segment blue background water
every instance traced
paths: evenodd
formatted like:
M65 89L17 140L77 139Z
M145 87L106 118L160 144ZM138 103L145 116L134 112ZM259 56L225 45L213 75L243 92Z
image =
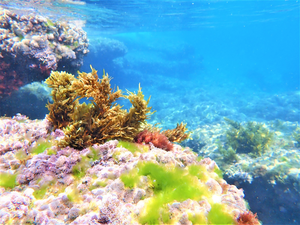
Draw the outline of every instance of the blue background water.
M150 103L157 112L151 117L150 123L160 123L163 128L174 128L180 121L185 121L189 130L193 130L201 126L219 123L226 117L240 121L247 121L251 120L263 122L278 120L300 122L300 110L299 37L299 1L293 1L157 1L143 0L135 1L124 1L108 0L106 1L86 1L85 5L67 4L55 1L33 4L29 1L1 1L0 3L15 9L40 12L54 20L77 20L85 21L84 29L87 33L90 43L90 53L86 56L81 70L89 73L91 64L101 75L103 68L113 78L112 84L124 90L137 91L139 83L146 97L152 96ZM44 105L37 105L35 100L28 99L28 109L18 108L18 112L26 114L32 118L44 118L46 111ZM270 211L267 215L255 210L267 225L276 212ZM283 220L288 218L290 224L298 224L290 212ZM120 101L126 107L131 106L127 101ZM256 193L249 192L247 197L255 196ZM274 192L260 190L270 194ZM254 209L260 208L252 205ZM249 189L253 188L249 183Z
M101 73L104 68L113 79L112 84L125 90L136 91L140 83L147 98L151 95L150 103L157 112L152 117L151 123L160 123L166 128L174 127L177 122L185 121L191 130L201 125L221 122L224 116L241 121L251 120L262 121L278 119L288 121L300 121L299 62L299 1L151 1L147 0L115 1L85 1L85 5L77 4L67 4L61 1L12 1L2 0L1 4L21 11L36 12L55 20L78 20L86 22L83 28L87 33L90 43L90 52L85 59L81 70L88 72L91 65ZM36 117L43 118L46 112L45 108L39 114L30 115L30 110L17 110L28 115L32 118ZM121 101L126 108L130 103Z
M91 45L91 52L87 57L82 70L89 71L90 64L100 70L104 69L114 78L112 82L122 88L136 90L139 82L147 96L152 95L151 105L158 111L153 118L155 122L160 122L168 128L184 119L192 129L200 124L219 122L225 115L238 120L264 120L279 119L293 121L299 121L299 95L288 96L290 92L299 91L299 3L295 1L214 1L210 2L198 1L128 1L122 3L118 1L87 1L86 7L93 9L86 15L87 21L86 27ZM108 55L103 56L101 52L97 52L97 40L100 36L122 41L128 50L126 54L117 59L107 61ZM268 107L261 99L273 98L282 95L281 101L275 100ZM281 110L289 106L291 111L296 111L294 115L286 111ZM203 115L203 110L209 107L213 109ZM287 100L293 98L292 104ZM253 105L248 107L249 103Z

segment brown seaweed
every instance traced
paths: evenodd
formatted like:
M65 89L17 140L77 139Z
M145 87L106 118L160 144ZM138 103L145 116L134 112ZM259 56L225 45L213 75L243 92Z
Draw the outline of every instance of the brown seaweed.
M65 137L60 143L61 146L70 146L78 149L82 149L90 145L97 143L103 143L108 140L115 139L120 139L130 141L142 130L141 124L145 123L151 114L151 107L148 107L149 100L145 100L140 87L137 94L130 92L126 95L121 94L123 93L117 87L117 91L112 90L109 75L104 73L102 79L99 79L96 70L92 68L90 73L79 72L78 79L72 75L65 72L52 72L50 77L45 82L53 89L51 94L54 102L47 105L50 112L47 118L53 125L55 129L59 128L64 130ZM119 105L114 102L122 97L126 98L131 102L132 106L129 111L125 110ZM91 104L82 103L78 103L81 98L86 98L90 100Z

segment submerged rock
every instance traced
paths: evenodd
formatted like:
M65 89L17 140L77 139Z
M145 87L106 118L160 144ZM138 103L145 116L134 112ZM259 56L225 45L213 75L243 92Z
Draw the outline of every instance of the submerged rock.
M0 80L2 85L0 85L0 98L10 95L15 90L24 85L34 81L41 81L48 77L52 70L62 70L70 72L76 72L83 63L83 56L88 53L88 40L86 34L82 29L66 23L53 22L45 17L36 15L20 15L8 10L0 9L0 47L1 51L0 58Z
M79 151L69 147L61 148L55 146L56 141L64 135L59 131L48 133L45 138L46 142L34 141L30 144L25 159L20 159L12 143L10 151L3 151L0 157L1 167L5 161L11 174L17 174L15 187L0 189L0 223L15 222L21 223L54 224L93 224L110 223L117 224L174 223L182 224L199 223L215 223L222 222L235 224L244 215L249 212L243 197L243 190L228 184L222 178L217 164L209 158L200 159L188 148L184 149L178 145L168 152L151 145L145 149L142 144L138 146L139 150L131 151L125 148L116 140L109 141L101 145L97 144ZM17 161L22 165L16 169L8 163L13 160ZM32 124L32 130L37 130L34 123L25 118L27 125ZM256 218L254 224L260 224ZM1 136L7 135L3 130Z

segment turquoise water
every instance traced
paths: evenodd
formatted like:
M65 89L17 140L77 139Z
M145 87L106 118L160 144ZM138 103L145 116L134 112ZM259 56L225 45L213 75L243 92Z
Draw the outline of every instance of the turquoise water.
M114 77L113 82L122 88L133 89L140 83L146 93L152 96L153 107L160 109L155 117L156 122L161 122L167 126L184 118L189 125L194 128L203 121L211 123L218 121L223 115L239 120L246 120L253 117L257 120L274 119L279 119L291 121L300 121L296 114L290 117L289 113L279 112L277 117L270 115L274 109L270 106L270 112L260 112L265 105L259 101L273 96L299 91L299 3L295 1L186 1L131 1L124 3L117 1L87 1L86 7L92 6L92 16L87 16L86 30L90 39L91 49L97 45L97 37L106 37L118 40L124 43L128 50L124 56L117 59L112 63L105 60L106 56L92 52L87 57L83 70L89 70L89 64L105 70ZM195 105L211 101L218 102L219 111L226 111L221 113L220 118L204 119L195 114ZM249 106L249 101L256 105L250 114L241 108ZM296 101L290 106L298 112L300 102ZM231 109L236 109L237 113L231 114ZM101 13L95 12L98 7ZM160 111L171 111L165 114ZM182 108L190 108L192 112ZM210 113L218 113L216 109Z
M80 70L90 72L90 64L101 73L103 69L112 77L112 84L124 90L137 91L140 83L146 98L151 97L150 104L156 112L149 121L153 124L159 123L163 129L173 128L182 121L186 123L189 130L199 129L204 126L224 124L224 116L240 122L253 121L269 124L281 121L294 124L291 129L299 126L300 119L299 28L299 1L177 1L173 0L101 1L29 1L0 1L0 6L17 11L21 14L31 13L44 15L55 21L63 21L75 23L86 31L89 41L89 51ZM0 115L12 116L19 112L28 115L31 119L44 118L47 111L43 104L27 98L26 107L20 103L11 104L9 99L1 105ZM296 211L286 211L286 206L282 206L278 212L285 213L283 218L289 218L288 224L299 224L300 219ZM264 215L256 205L250 205L265 224L273 224L272 217L277 214L277 210ZM126 107L131 107L127 101L119 101ZM299 151L299 147L293 146L293 150ZM256 196L252 192L247 196ZM272 194L277 192L272 190Z
M299 1L84 1L28 1L1 1L1 5L5 8L16 10L21 14L41 14L55 21L75 22L87 32L90 45L81 70L88 72L91 66L100 71L105 70L113 78L112 83L122 89L137 90L140 83L146 96L152 98L150 103L158 112L152 117L154 122L161 122L166 128L184 119L192 129L202 124L219 122L225 116L242 121L254 119L259 121L277 119L288 121L299 121L300 104L297 100L299 88ZM41 115L32 116L43 118L46 111L42 110ZM272 99L270 106L266 107L265 101ZM281 99L276 101L276 96Z

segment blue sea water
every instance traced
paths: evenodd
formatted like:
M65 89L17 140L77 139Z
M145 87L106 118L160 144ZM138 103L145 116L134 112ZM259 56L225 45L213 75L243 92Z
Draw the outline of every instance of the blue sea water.
M168 128L175 123L185 119L190 128L196 128L198 124L218 122L224 115L239 120L248 120L254 118L258 120L265 120L278 119L292 121L299 121L299 112L300 104L299 95L288 95L299 91L299 1L125 1L87 1L86 8L91 8L87 15L86 30L90 39L91 49L97 49L97 37L105 37L115 39L124 43L128 50L124 56L110 61L106 61L107 56L93 51L87 56L83 70L89 70L90 63L101 71L103 67L114 78L113 83L121 87L135 90L140 82L147 96L151 95L153 107L159 110L153 118ZM194 113L198 108L200 112L206 107L212 107L210 101L216 102L215 109L208 110L208 114L216 115L201 115ZM275 100L268 106L263 103L264 99L272 98L284 95L283 100ZM295 111L294 116L289 110L285 111L280 108L291 106L290 111ZM278 109L274 111L275 104L279 104ZM293 103L288 102L290 98L294 98ZM249 103L254 105L249 108ZM205 102L206 106L201 103Z
M150 104L156 112L151 118L150 123L159 123L163 129L173 128L183 120L191 131L203 125L212 125L222 122L225 116L241 122L250 121L266 122L276 120L300 122L299 30L299 1L219 1L133 0L119 1L115 0L99 1L91 0L88 1L0 1L2 6L23 11L39 13L57 20L77 20L82 22L90 43L89 52L80 71L90 72L90 64L101 73L103 69L113 78L112 84L124 90L137 91L140 83L146 98L151 97ZM44 110L42 114L35 117L44 118ZM121 101L128 108L129 102ZM298 224L292 220L288 223ZM269 222L267 217L265 224Z
M54 20L67 21L76 20L80 24L84 24L83 28L87 33L90 44L89 48L90 52L85 58L81 70L88 72L91 66L100 71L105 70L113 78L112 84L131 91L137 90L140 83L146 97L151 96L151 105L158 111L152 118L154 123L159 122L166 128L173 127L178 122L184 120L192 130L202 124L217 123L225 116L241 121L254 119L258 121L280 119L286 121L300 121L299 82L299 1L157 1L153 0L111 1L12 1L2 0L1 5L9 9L17 9L21 12L41 14Z

